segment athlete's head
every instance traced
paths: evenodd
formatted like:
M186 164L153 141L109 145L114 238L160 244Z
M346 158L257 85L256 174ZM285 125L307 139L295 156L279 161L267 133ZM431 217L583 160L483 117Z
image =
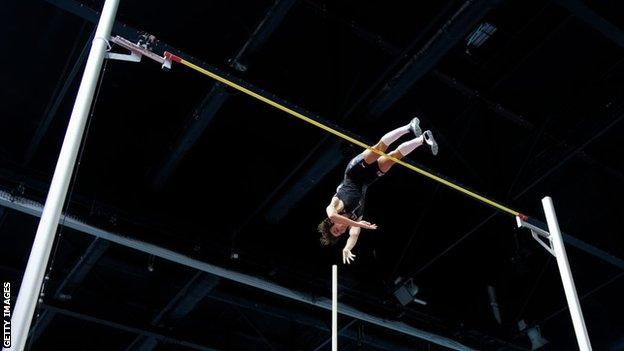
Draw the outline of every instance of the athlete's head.
M348 226L344 224L334 223L328 218L326 218L318 225L318 231L320 232L321 236L320 240L322 245L332 245L337 242L339 237L345 232Z

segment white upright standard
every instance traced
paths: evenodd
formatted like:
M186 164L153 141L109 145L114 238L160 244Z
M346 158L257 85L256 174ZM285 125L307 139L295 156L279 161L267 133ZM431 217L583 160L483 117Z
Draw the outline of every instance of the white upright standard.
M337 292L338 288L337 277L337 265L333 265L332 268L332 351L338 351L338 334L337 330L338 318L337 319L338 313Z
M556 258L566 298L577 340L580 351L591 351L592 349L576 290L566 252L561 231L559 226L551 197L543 197L542 202L548 226L548 232L518 217L517 218L518 226L530 229L534 238L549 252Z
M592 350L584 319L567 256L562 236L557 219L552 200L550 197L543 197L542 202L551 238L552 246L556 259L560 273L570 313L580 350L585 351Z
M11 346L2 350L20 351L24 349L32 318L35 310L62 209L65 200L90 109L108 44L118 5L119 0L106 0L98 24L67 129L46 200L45 204L24 274L11 320Z

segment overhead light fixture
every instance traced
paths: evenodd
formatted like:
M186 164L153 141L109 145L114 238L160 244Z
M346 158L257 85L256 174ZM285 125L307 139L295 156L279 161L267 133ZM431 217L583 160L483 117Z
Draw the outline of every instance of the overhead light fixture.
M525 332L531 343L531 351L537 350L546 345L549 341L544 338L541 334L541 330L539 326L535 325L528 328L524 320L520 320L518 323L519 330Z
M393 294L402 305L405 306L411 302L415 302L424 305L428 303L416 297L419 290L418 286L414 282L412 278L410 278L403 282L401 276L395 280L395 284L399 286L395 290Z
M482 46L497 30L495 26L487 22L483 22L466 38L467 49L467 53L470 48L477 48Z
M494 287L488 284L487 288L489 300L493 315L498 324L502 324L502 320L501 313L499 305L497 301L496 291Z
M150 272L153 272L154 270L155 256L153 255L149 255L148 262L147 270Z
M529 338L531 342L531 346L532 346L531 350L536 350L540 348L548 343L548 342L549 341L542 337L540 328L537 326L530 328L527 331L527 335Z

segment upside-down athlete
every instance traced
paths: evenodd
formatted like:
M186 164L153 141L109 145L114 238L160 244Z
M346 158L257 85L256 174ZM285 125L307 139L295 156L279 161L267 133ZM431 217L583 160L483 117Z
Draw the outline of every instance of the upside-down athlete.
M349 264L354 260L355 256L351 251L355 245L362 228L372 230L377 229L377 225L362 219L366 193L369 186L386 173L396 162L385 156L381 156L371 150L367 149L352 159L348 164L345 171L343 180L337 188L336 192L326 209L327 217L319 224L318 229L321 234L320 242L324 245L331 245L336 243L341 235L349 229L349 237L343 250L343 263ZM387 154L397 159L403 158L420 146L426 144L435 156L438 151L438 146L431 131L427 130L422 133L419 118L415 118L408 124L387 133L371 148L385 153L389 145L393 143L406 134L411 133L413 138L401 144L393 151Z

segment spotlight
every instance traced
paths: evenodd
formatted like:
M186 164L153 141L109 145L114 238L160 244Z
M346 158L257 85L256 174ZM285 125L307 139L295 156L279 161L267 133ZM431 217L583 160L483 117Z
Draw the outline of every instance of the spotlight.
M60 293L57 298L62 301L68 301L72 299L74 297L70 294L68 294Z
M537 350L546 345L549 341L544 338L541 334L541 331L538 325L529 327L528 328L524 320L520 320L518 323L519 330L525 332L531 343L531 351Z
M495 26L489 23L486 22L482 23L467 37L466 42L467 47L466 52L470 54L470 48L478 48L482 46L497 30Z
M228 63L229 63L231 67L240 72L246 72L248 68L248 65L242 63L235 59L230 59Z
M423 305L427 305L427 302L415 297L418 292L419 288L415 284L411 277L404 282L394 291L394 295L400 303L404 306L412 302L416 302ZM397 285L401 283L402 279L400 277L395 280L395 284Z
M489 285L488 284L487 288L489 300L493 315L498 324L502 324L502 320L500 308L497 301L496 291L494 287Z
M540 327L539 329L538 325L527 330L527 335L529 338L531 342L532 350L536 350L540 348L548 343L548 340L547 340L542 337Z
M148 264L147 269L149 272L153 272L154 270L155 257L154 255L150 255L148 259Z
M479 25L467 38L467 46L479 47L483 45L497 30L495 26L489 23L485 22Z

